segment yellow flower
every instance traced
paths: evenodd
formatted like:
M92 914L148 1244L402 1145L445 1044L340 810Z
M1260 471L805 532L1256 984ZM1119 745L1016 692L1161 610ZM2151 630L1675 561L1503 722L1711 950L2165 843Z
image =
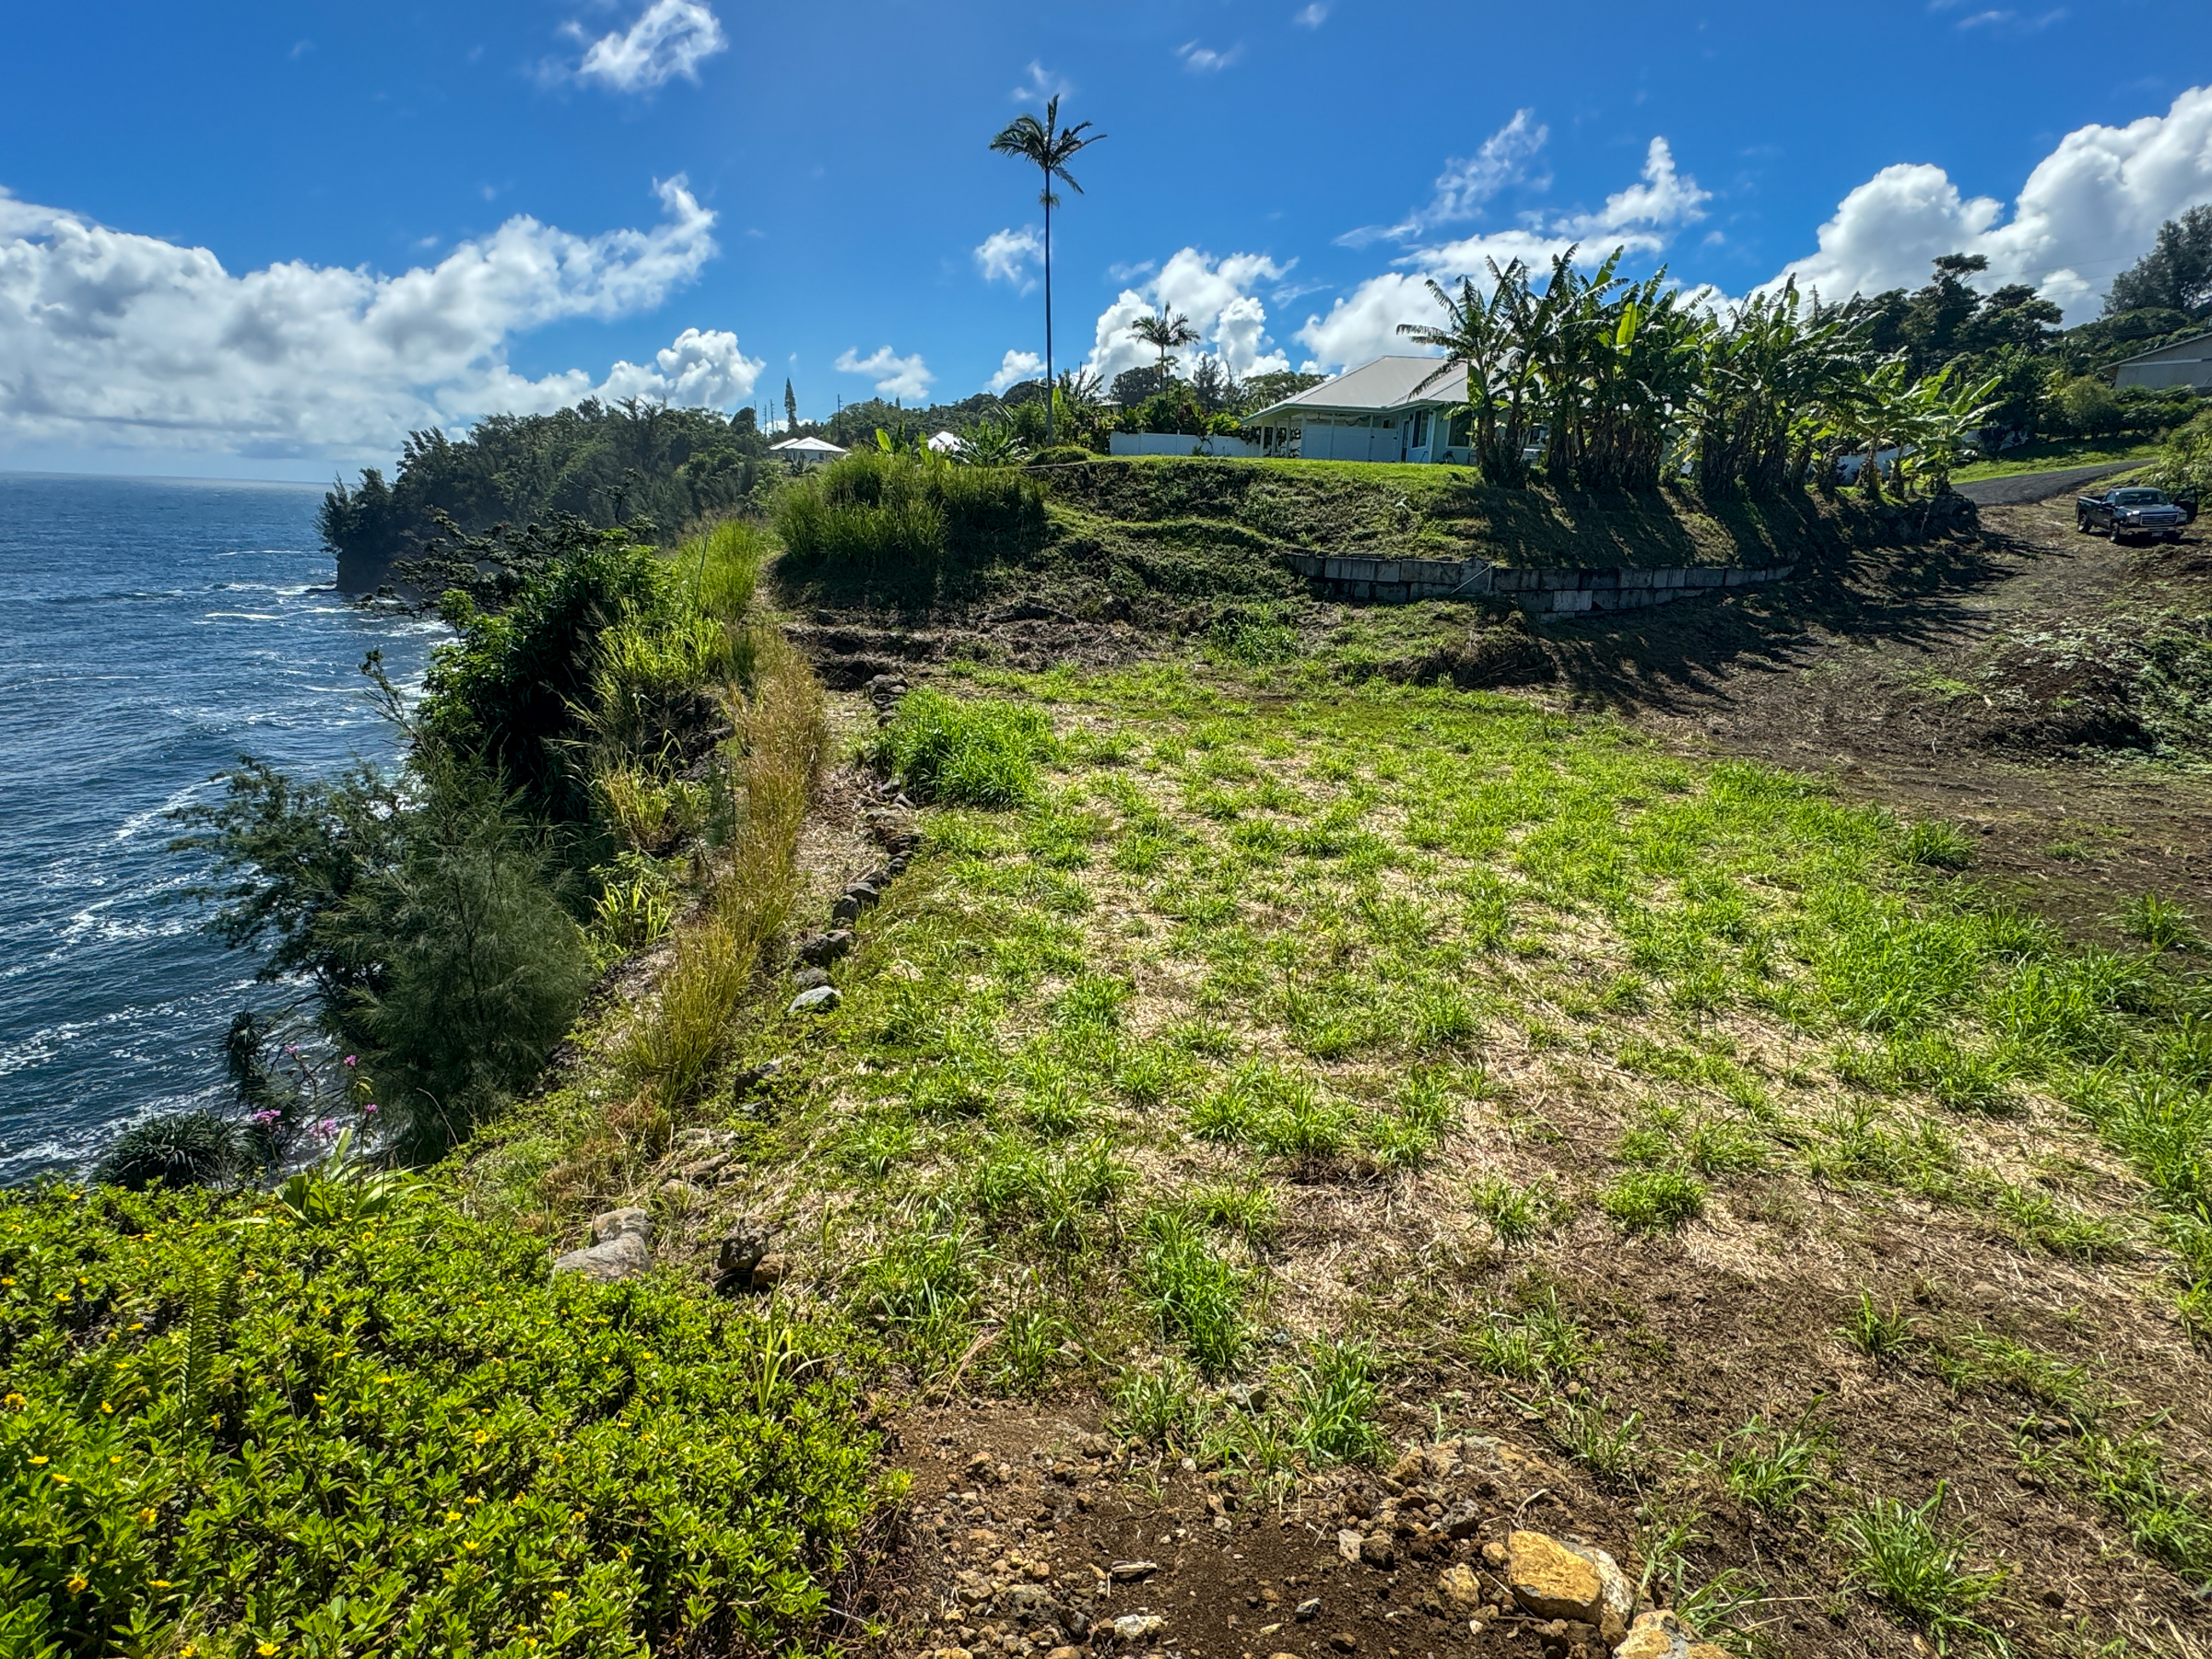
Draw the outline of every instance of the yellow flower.
M156 1579L150 1582L153 1587L166 1589L173 1586L170 1581Z
M17 1281L11 1277L0 1277L0 1287L13 1287Z
M69 1303L74 1300L68 1292L57 1292L54 1297L57 1302L65 1304Z
M449 1522L457 1521L463 1518L460 1512L448 1510L444 1518Z
M12 1409L21 1409L26 1407L28 1404L26 1397L18 1393L10 1392L0 1403Z
M50 1461L48 1456L42 1455L33 1455L29 1461L33 1465L44 1465Z
M114 1408L111 1402L102 1401L100 1410L103 1415L113 1415Z
M150 1506L142 1509L138 1513L138 1520L145 1524L152 1524L158 1520L158 1512Z
M255 1651L263 1659L268 1659L277 1652L276 1643L269 1641L264 1641L258 1645Z
M480 1546L477 1541L472 1539L465 1541L464 1547L465 1551L473 1552L478 1549Z
M66 1587L71 1594L81 1593L88 1586L88 1579L80 1573L67 1581Z

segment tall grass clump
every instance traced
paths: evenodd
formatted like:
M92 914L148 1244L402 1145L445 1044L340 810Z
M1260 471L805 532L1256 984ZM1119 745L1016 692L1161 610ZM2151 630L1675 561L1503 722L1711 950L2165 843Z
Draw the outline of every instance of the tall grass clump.
M976 559L1027 550L1041 535L1045 523L1042 486L1018 468L954 466L935 457L861 450L791 484L776 500L773 524L794 559L804 565L832 567L878 576L933 572L947 557Z
M1917 1507L1878 1495L1842 1518L1836 1528L1857 1579L1896 1612L1925 1628L1939 1653L1947 1651L1949 1637L1964 1635L2002 1646L2002 1638L1971 1616L2000 1588L2006 1574L2001 1570L1976 1571L1967 1567L1971 1540L1943 1525L1936 1515L1945 1493L1940 1486L1935 1496Z
M1233 1266L1216 1253L1203 1229L1177 1210L1156 1210L1145 1219L1146 1242L1140 1264L1140 1283L1165 1333L1181 1340L1194 1361L1208 1375L1218 1375L1232 1368L1250 1342L1244 1310L1253 1289L1251 1275Z
M746 519L726 519L682 544L672 556L678 581L688 578L693 604L701 614L727 624L738 622L749 607L760 567L774 544L765 526Z
M905 786L937 803L997 809L1035 801L1041 792L1041 764L1057 751L1050 719L1041 709L995 699L960 700L924 687L903 698L892 721L879 733L871 754L877 764L888 767Z
M730 1022L750 984L764 944L784 924L795 895L794 854L801 823L828 747L827 716L820 687L799 653L773 630L761 629L754 642L757 657L753 688L736 710L742 803L726 863L714 874L703 916L677 937L675 959L656 998L629 1030L619 1054L628 1071L652 1093L662 1111L672 1112L694 1096L726 1042Z

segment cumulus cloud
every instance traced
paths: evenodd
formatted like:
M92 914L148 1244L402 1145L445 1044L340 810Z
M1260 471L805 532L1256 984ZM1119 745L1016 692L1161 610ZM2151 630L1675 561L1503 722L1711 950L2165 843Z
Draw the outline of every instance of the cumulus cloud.
M1027 265L1042 258L1042 239L1037 228L1026 226L1018 230L1009 227L994 232L972 251L979 269L985 280L1005 280L1025 292L1033 285L1027 274Z
M211 252L107 228L65 210L35 206L0 191L0 439L39 444L350 458L390 450L407 430L457 423L488 412L545 410L593 393L727 403L747 396L760 364L742 355L732 334L689 330L646 365L622 363L601 383L579 369L534 380L514 374L505 359L513 335L559 320L623 318L653 310L714 256L713 214L700 206L680 176L656 185L665 218L657 227L582 237L519 215L485 238L460 242L441 262L394 276L291 261L234 276Z
M1043 359L1039 354L1009 348L1005 354L1000 368L987 382L988 389L995 394L1002 393L1014 383L1037 379L1041 375L1044 366Z
M679 76L697 83L699 63L728 48L720 22L705 0L653 0L629 28L590 41L575 71L576 78L625 93L649 92ZM589 39L580 25L571 22L566 31L580 41Z
M1639 182L1609 195L1594 212L1527 216L1521 226L1413 248L1393 262L1398 268L1368 279L1335 301L1327 314L1311 316L1295 337L1312 351L1312 365L1331 370L1412 348L1397 332L1400 323L1432 323L1441 315L1426 286L1430 278L1450 286L1464 277L1484 280L1489 261L1543 265L1577 244L1603 257L1618 246L1643 255L1663 251L1677 230L1702 218L1712 194L1678 169L1665 138L1652 138ZM1453 160L1439 181L1436 199L1419 216L1387 233L1401 239L1444 217L1468 218L1491 194L1522 178L1546 136L1525 110L1485 143L1473 160Z
M1986 286L2018 282L2035 286L2076 323L2093 313L2111 277L2151 245L2159 223L2212 198L2212 87L2183 91L2164 115L2144 117L2124 126L2086 125L2068 134L2033 170L2008 213L1994 197L1965 197L1941 167L1925 163L1893 164L1851 192L1818 232L1818 253L1794 262L1781 274L1832 298L1919 285L1927 280L1931 259L1947 253L1982 253L1989 260Z
M839 371L867 376L873 380L877 395L918 398L925 395L934 379L920 353L901 358L887 344L863 359L854 348L848 348L838 357L833 367Z
M1266 313L1255 289L1282 281L1291 267L1261 254L1239 253L1218 259L1188 246L1170 258L1149 283L1124 288L1096 323L1093 348L1086 366L1108 382L1126 370L1157 362L1157 349L1135 337L1133 329L1139 318L1161 309L1187 316L1200 334L1203 346L1240 377L1287 369L1288 359L1272 346L1265 330Z

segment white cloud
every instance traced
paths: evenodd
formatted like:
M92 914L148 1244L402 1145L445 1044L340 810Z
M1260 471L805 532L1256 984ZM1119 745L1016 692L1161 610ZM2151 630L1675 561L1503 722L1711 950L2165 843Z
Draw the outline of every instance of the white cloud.
M1177 53L1187 71L1202 74L1220 72L1232 65L1241 56L1242 47L1241 43L1220 51L1202 46L1194 40L1177 49Z
M877 395L918 398L925 395L934 379L920 353L901 358L887 344L865 358L861 358L854 347L844 350L833 363L838 371L872 377Z
M1013 88L1010 97L1015 102L1044 104L1055 97L1066 98L1075 91L1073 83L1057 72L1047 69L1039 61L1033 60L1028 65L1026 81Z
M678 76L697 82L699 63L726 49L728 43L717 18L704 0L653 0L627 30L611 32L590 42L575 72L577 78L626 93L648 92ZM580 24L571 23L567 31L580 41L587 38Z
M1004 280L1026 292L1033 284L1027 275L1027 265L1042 258L1042 237L1035 227L1026 226L1018 230L1007 227L993 233L972 251L978 268L986 281Z
M2150 246L2161 222L2212 198L2212 86L2183 91L2164 115L2144 117L2124 126L2088 125L2068 133L2033 170L2009 211L1993 197L1964 197L1942 168L1927 163L1892 165L1850 193L1818 233L1818 253L1790 264L1782 274L1832 299L1925 283L1933 257L1954 252L1983 254L1990 262L1985 286L2017 282L2036 286L2076 323L2092 313L2111 278Z
M1288 361L1266 336L1265 306L1253 290L1285 278L1290 268L1265 255L1240 253L1218 259L1187 246L1168 260L1154 279L1139 288L1126 288L1096 322L1093 349L1086 365L1108 382L1125 370L1157 362L1157 349L1136 338L1132 331L1138 319L1159 309L1187 316L1201 335L1201 343L1240 377L1286 369Z
M1656 251L1674 229L1703 218L1703 205L1711 200L1711 194L1677 171L1670 147L1665 137L1655 136L1650 140L1641 182L1607 197L1605 206L1595 213L1567 217L1558 221L1556 228L1560 233L1584 241L1606 242L1607 248L1625 242L1634 252Z
M1636 254L1660 253L1680 228L1700 219L1711 194L1677 170L1666 140L1651 139L1639 182L1612 194L1593 213L1529 216L1521 227L1413 249L1394 262L1400 269L1372 277L1335 301L1328 314L1311 316L1296 336L1321 364L1337 368L1414 349L1396 331L1401 323L1434 323L1442 316L1426 285L1430 277L1448 286L1466 276L1484 282L1490 260L1503 265L1516 259L1539 268L1578 243L1600 259L1620 246ZM1445 171L1431 206L1389 234L1401 237L1441 217L1465 218L1499 189L1520 179L1546 135L1524 110L1490 138L1472 161L1453 161Z
M1015 383L1041 377L1044 366L1042 358L1039 354L1009 348L1005 354L1000 368L986 383L993 393L1002 393Z
M649 365L622 364L600 385L580 369L532 380L514 374L505 360L513 335L559 320L623 318L653 310L714 256L713 214L699 206L681 177L656 185L665 218L657 227L582 237L518 215L487 237L460 242L439 263L394 276L291 261L233 276L211 252L106 228L68 211L35 206L0 191L0 443L355 459L389 451L407 430L458 423L488 412L544 410L594 393L735 401L747 394L759 364L743 356L731 334L688 330Z
M1317 1L1313 4L1309 4L1292 16L1292 23L1312 29L1318 29L1328 15L1329 6Z
M1473 158L1449 158L1444 171L1436 181L1431 203L1410 213L1405 220L1393 227L1367 226L1337 238L1340 244L1359 247L1384 238L1407 239L1443 223L1471 219L1501 190L1528 180L1528 165L1547 140L1548 129L1535 123L1533 110L1524 108L1483 142Z

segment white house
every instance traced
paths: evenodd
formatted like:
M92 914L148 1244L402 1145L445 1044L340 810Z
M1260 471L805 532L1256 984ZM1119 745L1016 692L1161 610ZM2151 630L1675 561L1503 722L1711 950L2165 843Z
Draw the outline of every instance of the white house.
M1465 369L1431 357L1382 357L1244 418L1244 429L1266 455L1342 460L1468 464L1471 460L1467 418L1460 409L1468 398Z
M2122 360L2115 368L2114 385L2119 388L2134 386L2156 389L2189 387L2202 394L2212 394L2212 332L2154 348Z
M769 453L803 469L838 459L848 453L845 449L817 437L803 437L784 441L770 446Z

